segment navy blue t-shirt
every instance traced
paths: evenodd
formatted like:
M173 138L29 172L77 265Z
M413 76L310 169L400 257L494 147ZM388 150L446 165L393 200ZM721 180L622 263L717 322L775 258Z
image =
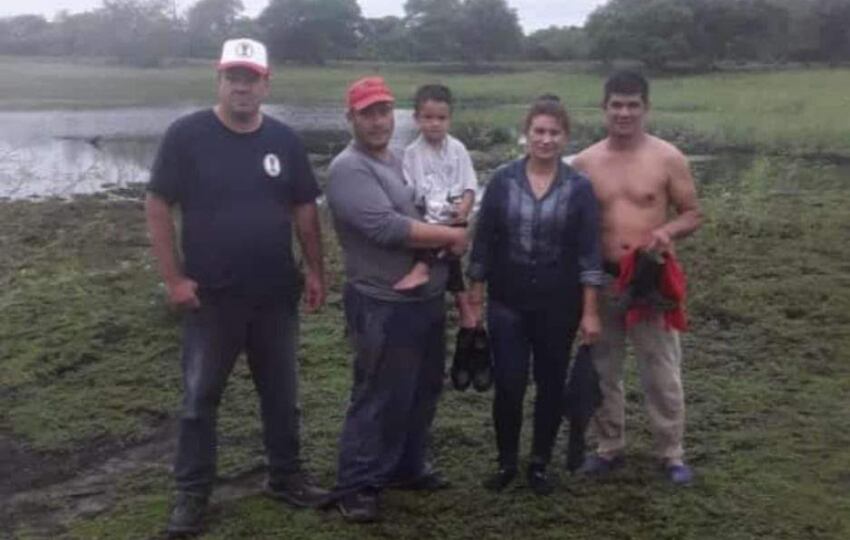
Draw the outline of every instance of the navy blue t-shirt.
M298 279L292 256L291 237L292 206L313 202L320 192L301 141L289 126L265 115L261 127L254 132L242 134L229 130L209 108L186 116L173 123L165 133L153 167L148 190L170 203L179 205L182 216L181 240L186 275L197 282L202 290L228 292L254 297L290 300L296 298Z

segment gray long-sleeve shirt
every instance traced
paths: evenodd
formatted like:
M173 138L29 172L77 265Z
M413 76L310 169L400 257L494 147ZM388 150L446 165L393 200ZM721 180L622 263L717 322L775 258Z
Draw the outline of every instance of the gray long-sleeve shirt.
M404 302L432 298L444 293L447 274L446 265L438 261L431 265L430 281L414 293L393 291L393 285L409 271L414 263L414 249L407 247L412 220L422 220L414 202L414 189L404 181L401 158L391 152L386 161L376 158L360 150L355 143L351 144L332 161L329 172L329 181L326 191L327 200L334 219L334 224L344 255L347 281L365 295L384 300Z

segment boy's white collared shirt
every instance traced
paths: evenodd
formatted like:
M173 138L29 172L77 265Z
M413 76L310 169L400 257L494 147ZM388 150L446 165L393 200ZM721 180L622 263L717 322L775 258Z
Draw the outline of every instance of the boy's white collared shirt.
M471 158L463 143L448 134L440 147L436 148L432 145L420 134L405 150L403 163L405 180L414 188L417 206L423 209L425 221L431 223L450 223L454 217L454 201L458 200L466 190L476 191L478 184Z

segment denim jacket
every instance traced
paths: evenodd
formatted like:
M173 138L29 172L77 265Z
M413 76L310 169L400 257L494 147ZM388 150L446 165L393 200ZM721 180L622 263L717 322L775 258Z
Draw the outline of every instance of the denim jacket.
M526 174L527 157L505 164L495 172L488 185L480 207L473 247L467 274L471 280L487 282L490 297L517 309L536 309L563 304L566 310L572 304L580 307L582 286L600 286L602 281L598 206L590 181L564 163L559 163L558 174L547 192L538 200L533 193Z

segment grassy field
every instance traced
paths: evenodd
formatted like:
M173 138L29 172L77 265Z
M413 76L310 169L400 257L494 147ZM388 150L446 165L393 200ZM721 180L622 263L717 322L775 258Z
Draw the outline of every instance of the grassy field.
M505 494L493 495L478 486L495 461L489 394L445 392L434 429L434 448L438 465L456 486L435 495L388 492L383 523L360 527L346 526L335 512L295 511L260 496L263 460L256 399L244 361L237 366L220 411L220 478L207 539L241 538L606 539L842 540L850 536L850 212L850 167L831 160L740 154L694 163L701 197L709 218L704 228L680 250L690 277L691 332L684 335L688 427L685 444L699 477L689 490L667 487L649 453L650 439L633 365L628 372L629 465L612 479L597 483L571 477L562 469L563 439L553 467L561 479L553 497L538 499L520 482ZM180 400L178 316L169 311L147 252L140 193L116 201L104 195L73 200L0 203L0 509L0 538L159 538L171 503L170 461L174 450L174 420ZM694 147L760 149L790 155L806 149L791 138L800 125L847 131L850 126L843 89L850 71L721 75L655 81L657 116L664 129ZM195 67L150 71L0 59L0 107L116 106L184 101L209 102L209 70ZM332 294L321 314L304 317L300 350L304 458L324 485L333 483L337 439L351 383L348 350L343 338L338 248L333 234L325 234ZM527 97L558 87L591 134L600 79L595 75L548 71L487 76L442 75L473 108L461 113L467 122L513 123ZM362 67L345 66L326 70L282 68L275 99L335 103L341 88ZM733 124L736 114L755 125L774 117L779 132L765 131L771 145L757 139L758 130L742 130L740 145L724 142L711 128ZM404 91L436 75L393 66L381 70ZM844 136L820 152L850 155L850 138ZM780 110L780 103L800 103L798 110Z
M482 491L477 482L493 466L493 431L488 415L490 395L448 391L441 405L434 441L438 463L458 487L435 495L389 493L384 523L351 529L333 512L295 512L259 495L262 460L256 402L245 364L238 366L221 409L221 485L208 538L547 538L842 539L850 532L850 419L846 413L850 391L850 282L846 171L833 165L759 158L699 166L702 197L712 219L696 238L684 244L683 257L690 272L693 331L685 336L685 381L689 404L688 450L700 477L691 489L675 490L665 485L648 453L650 443L633 371L629 375L630 467L609 481L594 484L569 477L560 467L561 485L552 497L539 500L521 485L499 497ZM177 318L167 310L147 254L140 202L84 198L73 202L9 203L0 205L0 236L4 257L0 266L0 361L3 367L0 389L0 458L12 481L0 494L9 497L2 518L15 538L150 538L159 536L170 501L169 463L173 449L173 418L179 405ZM332 235L326 235L333 284L329 304L320 315L305 318L300 352L305 456L323 483L332 484L337 436L345 406L350 375L341 324L338 258Z
M850 86L850 69L731 73L656 79L652 81L653 129L690 150L703 152L720 148L799 155L850 156L850 98L845 90ZM273 102L341 106L346 85L359 76L376 72L386 77L405 106L418 85L437 80L449 85L459 97L458 122L473 122L484 127L516 128L526 104L537 95L554 92L562 96L576 119L576 138L583 143L598 138L602 75L557 64L512 65L493 73L473 74L440 71L439 66L379 65L364 63L310 67L280 66L274 70ZM212 67L197 65L160 69L136 69L80 63L61 63L48 59L0 57L0 109L116 107L186 103L208 104L213 98Z

